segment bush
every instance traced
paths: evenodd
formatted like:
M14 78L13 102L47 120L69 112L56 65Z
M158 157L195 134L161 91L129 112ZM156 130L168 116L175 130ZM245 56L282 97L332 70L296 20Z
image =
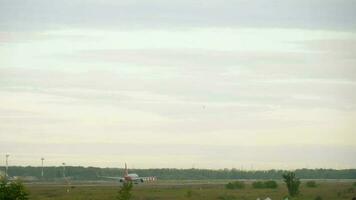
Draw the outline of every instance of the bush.
M272 181L267 181L261 182L263 181L257 181L252 183L252 187L256 189L263 189L265 188L274 189L278 187L278 185L276 181L274 181L270 180Z
M355 183L354 181L353 186L356 187L356 182Z
M236 181L234 182L233 183L235 188L238 189L243 189L245 186L244 182Z
M132 197L131 191L133 187L133 186L132 182L124 182L119 191L119 193L117 197L118 200L130 200Z
M285 183L286 183L289 194L292 197L297 196L299 194L299 190L300 182L299 178L297 178L294 172L288 172L284 174L283 173L283 178Z
M345 192L348 193L354 193L355 191L356 190L352 187L350 187L346 189Z
M264 182L265 188L274 189L278 187L278 185L276 181L271 181L273 180L269 181L266 181Z
M233 183L229 182L229 183L225 185L226 189L234 189L234 187Z
M187 198L191 198L193 195L193 194L192 190L188 190L185 194L186 199Z
M281 199L285 200L289 200L291 198L289 196L285 196Z
M244 182L238 181L233 181L235 182L230 182L224 186L228 189L243 189L245 186Z
M337 197L341 197L342 196L342 192L337 192Z
M310 188L314 188L318 186L317 185L315 181L308 181L307 183L306 181L306 186Z
M0 199L3 200L25 200L29 199L28 197L28 193L26 190L24 186L20 181L16 181L8 182L4 180L1 180L0 183Z
M260 189L265 188L264 183L260 181L257 181L252 183L252 187L256 189Z
M314 200L322 200L322 197L321 196L317 196Z

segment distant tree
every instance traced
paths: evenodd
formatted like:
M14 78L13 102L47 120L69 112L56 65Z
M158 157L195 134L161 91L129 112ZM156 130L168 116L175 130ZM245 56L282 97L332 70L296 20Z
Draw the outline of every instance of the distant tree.
M20 181L14 181L10 182L5 180L6 179L2 179L0 182L0 200L25 200L29 199L28 196L29 195L24 186Z
M306 186L310 188L314 188L318 186L317 185L315 181L307 181L306 184Z
M119 191L119 193L117 197L117 200L130 200L132 197L131 191L133 187L133 186L132 182L124 182Z
M294 172L288 172L284 174L283 173L283 178L285 183L286 183L288 189L289 195L293 197L298 195L299 194L299 190L300 182L299 178L297 178Z

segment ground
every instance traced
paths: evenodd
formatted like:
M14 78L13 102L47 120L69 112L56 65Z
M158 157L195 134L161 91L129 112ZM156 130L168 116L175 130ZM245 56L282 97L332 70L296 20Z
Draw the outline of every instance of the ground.
M206 200L218 199L255 200L258 198L264 199L269 196L272 200L280 200L288 194L285 185L280 182L278 189L253 189L250 182L246 181L246 187L242 189L231 190L225 189L224 184L229 181L223 180L219 181L158 181L154 183L135 185L132 192L134 200L170 200L174 199L181 200L186 199L199 200L197 199ZM66 199L85 200L111 200L115 198L119 189L119 184L110 182L81 182L73 183L69 186L59 183L46 183L26 184L30 194L30 199L41 200L62 200ZM346 199L350 200L356 196L356 188L351 181L318 181L318 188L308 188L302 183L300 196L294 199L299 200L314 200L317 196L321 196L323 200L341 200Z

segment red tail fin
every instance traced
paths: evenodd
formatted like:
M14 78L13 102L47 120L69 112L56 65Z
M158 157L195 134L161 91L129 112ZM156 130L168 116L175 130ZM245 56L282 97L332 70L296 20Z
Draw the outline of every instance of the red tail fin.
M128 170L126 162L125 164L124 177L128 176Z

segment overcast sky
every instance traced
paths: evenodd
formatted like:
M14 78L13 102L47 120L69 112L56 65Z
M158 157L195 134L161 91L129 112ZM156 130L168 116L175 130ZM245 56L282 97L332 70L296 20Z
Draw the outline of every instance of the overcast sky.
M5 154L10 153L10 165L40 165L40 157L45 157L47 165L59 165L63 162L72 165L122 167L125 161L132 167L143 168L175 167L180 168L235 168L254 169L318 167L337 168L356 168L356 0L211 0L197 1L91 0L63 0L59 1L37 0L0 0L0 157L0 165L4 165Z

